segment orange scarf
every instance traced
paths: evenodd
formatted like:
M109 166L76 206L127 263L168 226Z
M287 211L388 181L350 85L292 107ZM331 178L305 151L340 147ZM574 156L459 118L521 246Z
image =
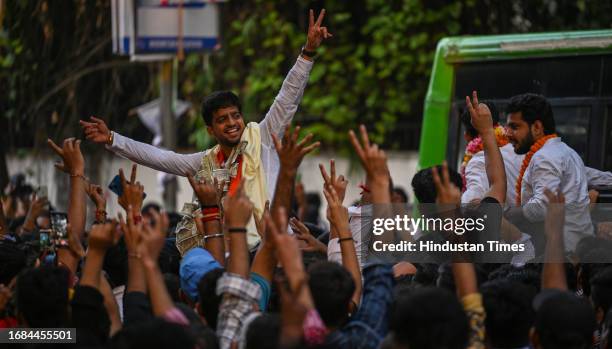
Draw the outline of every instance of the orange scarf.
M526 155L523 161L519 174L516 185L516 202L517 206L521 206L521 196L522 182L524 174L529 164L531 159L536 152L540 150L549 139L556 138L558 134L551 134L543 137L538 140L531 146L529 151Z

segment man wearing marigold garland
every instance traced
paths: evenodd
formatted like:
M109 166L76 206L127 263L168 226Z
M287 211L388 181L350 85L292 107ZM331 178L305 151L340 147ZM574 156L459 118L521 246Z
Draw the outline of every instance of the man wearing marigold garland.
M462 194L461 199L462 203L466 204L481 200L488 191L490 186L487 176L482 140L477 131L471 123L471 117L467 109L461 116L461 121L465 129L464 136L467 143L466 150L461 168L461 174L463 178L465 189ZM503 158L507 182L506 202L514 205L516 196L515 191L515 185L520 168L523 156L515 153L512 145L508 140L505 134L504 128L499 124L499 113L495 105L490 102L484 101L480 103L487 105L491 113L495 131L496 141Z
M517 155L526 154L520 168L515 188L515 202L517 207L510 209L509 216L513 222L526 220L532 223L543 223L546 213L547 198L544 193L545 189L562 193L567 206L564 233L565 251L573 251L578 241L585 236L594 234L589 211L589 198L587 186L587 177L584 164L580 156L557 136L555 129L555 121L550 103L541 95L528 93L512 97L506 109L507 115L507 136ZM536 250L541 250L545 238L540 233L533 236L536 243Z

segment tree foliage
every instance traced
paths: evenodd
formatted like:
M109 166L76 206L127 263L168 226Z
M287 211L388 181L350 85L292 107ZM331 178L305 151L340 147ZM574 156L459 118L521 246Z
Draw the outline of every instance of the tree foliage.
M258 121L267 110L305 40L308 8L326 8L328 13L324 23L334 35L321 49L296 120L305 125L329 148L342 151L347 147L346 130L364 122L373 131L375 140L395 149L417 148L423 102L436 44L440 38L451 35L518 33L524 32L610 28L612 23L612 2L602 0L460 0L451 2L440 0L361 0L345 1L265 0L231 1L222 4L221 21L222 43L220 49L207 54L191 54L179 65L179 97L192 101L195 108L180 126L181 133L190 135L188 143L179 143L200 148L210 143L199 115L199 104L204 95L218 89L232 89L242 97L246 118ZM140 139L150 137L136 119L128 117L129 110L155 97L157 93L155 65L130 63L124 58L112 56L111 48L110 0L78 1L16 0L5 2L0 43L0 121L4 131L0 144L9 151L19 147L40 147L48 136L56 139L79 134L77 119L94 114L105 118L114 129Z

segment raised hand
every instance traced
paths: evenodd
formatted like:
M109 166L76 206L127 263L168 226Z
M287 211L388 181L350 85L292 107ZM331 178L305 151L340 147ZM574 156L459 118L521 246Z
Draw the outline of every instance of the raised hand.
M154 224L147 222L143 223L143 228L141 232L141 238L138 244L138 252L145 264L156 265L160 253L165 243L166 233L163 229L164 223L163 221L164 217L156 212L152 212Z
M262 215L261 218L258 218L254 211L253 213L253 217L256 227L258 233L262 239L262 242L265 243L267 239L266 238L266 226L265 221L263 217L263 215L270 212L270 201L266 200L264 207L264 210Z
M119 174L123 191L122 195L118 199L118 203L127 211L128 206L131 205L133 209L134 214L140 214L141 209L144 196L144 187L139 183L141 182L136 182L137 166L135 163L132 167L131 177L129 182L127 182L124 174L122 169L119 169Z
M68 138L63 141L62 149L50 139L47 140L48 145L62 158L62 162L55 163L55 167L60 170L73 176L84 176L85 166L85 161L80 149L80 145L81 141L74 138Z
M320 142L316 142L311 144L307 144L312 140L313 135L309 134L303 138L299 143L298 140L300 127L298 126L292 131L289 126L285 132L281 143L273 132L272 134L273 141L280 160L281 168L285 171L296 171L305 155L320 146Z
M352 236L350 232L349 225L349 218L348 209L342 205L342 203L337 193L333 187L329 187L324 189L324 195L328 203L328 218L331 224L335 226L340 238Z
M213 183L208 182L203 179L196 181L192 174L186 174L190 184L194 191L199 201L201 206L219 206L220 197L219 194L219 185L215 177Z
M253 209L253 205L244 191L244 179L242 179L237 189L234 193L227 196L224 204L225 210L224 214L226 228L242 228L246 227L251 217Z
M295 218L291 218L289 222L292 229L296 234L296 238L305 242L307 247L302 248L303 251L310 252L316 251L324 253L327 253L327 246L312 235L309 230L302 222Z
M565 220L565 200L564 196L560 191L555 194L550 189L545 189L544 192L548 200L547 209L547 213L545 219L545 233L548 241L556 237L561 237L563 233L563 229Z
M471 122L475 129L481 134L482 134L488 131L493 131L493 124L491 112L486 104L480 103L479 104L477 92L473 91L471 101L469 96L466 96L466 105L470 114L471 118Z
M450 179L448 171L448 166L445 160L442 165L442 174L441 179L436 166L432 167L432 172L433 180L436 190L437 195L436 199L436 203L441 204L455 204L459 203L461 198L461 194L459 189Z
M89 184L86 188L86 192L88 196L91 200L96 206L97 210L98 209L104 210L106 206L106 199L104 195L104 192L101 186L94 184Z
M86 139L100 144L110 144L111 133L104 121L93 116L91 116L90 119L91 121L89 122L81 120L79 122L85 133Z
M117 243L121 235L121 231L117 229L117 223L114 219L113 221L102 224L94 224L90 231L88 243L88 248L100 251L105 251Z
M341 203L343 202L348 182L343 175L336 177L335 159L330 159L330 171L331 175L328 175L323 164L319 164L320 171L322 176L324 180L324 184L326 188L330 187L330 186L334 188L336 192Z
M361 143L355 134L351 129L349 132L349 137L354 149L358 156L362 165L368 176L368 181L374 181L382 179L389 180L389 171L387 165L387 157L384 151L380 149L377 144L371 144L368 136L366 127L360 124Z
M321 25L326 12L325 9L322 9L315 23L314 18L314 11L310 8L309 15L309 26L307 36L307 41L305 47L306 51L315 51L321 44L323 40L333 36L330 32L329 34L327 27Z
M118 213L119 223L123 232L127 251L129 255L130 254L136 255L137 253L138 245L141 239L143 227L143 221L141 220L135 221L132 207L133 206L129 205L126 213L127 215L125 221L121 213Z

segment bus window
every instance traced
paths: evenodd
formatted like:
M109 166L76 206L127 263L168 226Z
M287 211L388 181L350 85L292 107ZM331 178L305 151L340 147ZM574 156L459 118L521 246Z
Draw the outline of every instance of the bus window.
M557 132L564 142L576 151L586 163L587 158L588 138L591 110L590 106L553 106L553 110Z

